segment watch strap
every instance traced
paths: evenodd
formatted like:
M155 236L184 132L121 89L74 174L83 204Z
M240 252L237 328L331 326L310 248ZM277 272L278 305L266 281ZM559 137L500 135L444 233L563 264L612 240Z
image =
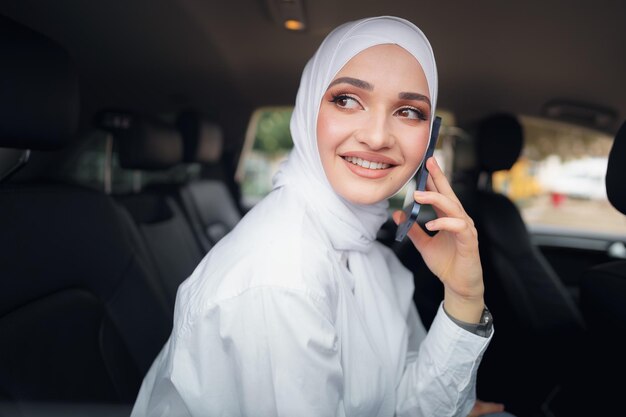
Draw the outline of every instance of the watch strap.
M490 337L493 327L493 318L490 312L485 305L479 323L470 323L463 321L457 319L448 314L445 308L443 309L446 314L455 324L464 329L479 336L484 337Z

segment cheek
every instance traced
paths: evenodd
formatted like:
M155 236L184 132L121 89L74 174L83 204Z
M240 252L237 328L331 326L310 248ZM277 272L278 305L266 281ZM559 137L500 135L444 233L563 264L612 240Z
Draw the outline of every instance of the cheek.
M317 127L317 132L316 130L318 148L321 153L324 153L325 146L328 142L328 129L330 128L331 124L328 119L325 115L321 110L318 116Z
M346 123L342 121L342 117L333 117L332 112L326 110L323 105L318 116L317 127L317 137L318 149L323 158L325 154L336 153L336 148L342 143L346 136Z
M428 129L425 129L416 136L414 131L412 135L402 135L404 139L400 141L400 145L402 148L402 152L405 158L406 164L410 171L415 171L421 162L426 152L428 141Z

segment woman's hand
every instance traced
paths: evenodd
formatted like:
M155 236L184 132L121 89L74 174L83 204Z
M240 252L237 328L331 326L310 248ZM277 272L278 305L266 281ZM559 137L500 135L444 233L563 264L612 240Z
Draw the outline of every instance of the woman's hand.
M459 320L472 323L478 323L484 306L483 294L484 290L483 279L478 247L477 233L472 219L468 216L435 159L431 157L426 161L429 175L425 192L415 191L414 198L418 203L433 205L438 218L426 223L426 229L439 232L431 237L415 223L407 234L429 268L442 282L445 290L444 305L447 313ZM399 224L406 218L402 209L393 213L394 223Z
M468 417L477 417L482 416L486 414L502 412L504 411L504 405L499 403L489 402L485 402L477 399Z

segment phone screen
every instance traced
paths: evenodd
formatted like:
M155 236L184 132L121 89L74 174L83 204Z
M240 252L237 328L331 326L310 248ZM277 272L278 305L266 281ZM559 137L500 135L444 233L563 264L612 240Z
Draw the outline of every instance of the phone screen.
M428 147L421 164L420 168L416 174L416 178L417 190L421 191L425 190L428 175L428 171L426 167L426 162L434 153L441 123L441 117L437 116L434 121L432 126L431 135ZM416 202L411 198L412 202L404 209L406 216L405 221L398 226L396 233L395 240L401 242L406 236L408 232L415 222L420 212L421 204Z

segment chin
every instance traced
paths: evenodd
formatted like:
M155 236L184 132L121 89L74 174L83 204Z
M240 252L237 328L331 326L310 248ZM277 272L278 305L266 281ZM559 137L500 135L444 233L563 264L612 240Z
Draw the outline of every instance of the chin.
M387 195L386 193L374 192L367 192L357 193L353 192L338 193L341 197L353 204L358 205L371 205L379 203L389 198L392 194Z

